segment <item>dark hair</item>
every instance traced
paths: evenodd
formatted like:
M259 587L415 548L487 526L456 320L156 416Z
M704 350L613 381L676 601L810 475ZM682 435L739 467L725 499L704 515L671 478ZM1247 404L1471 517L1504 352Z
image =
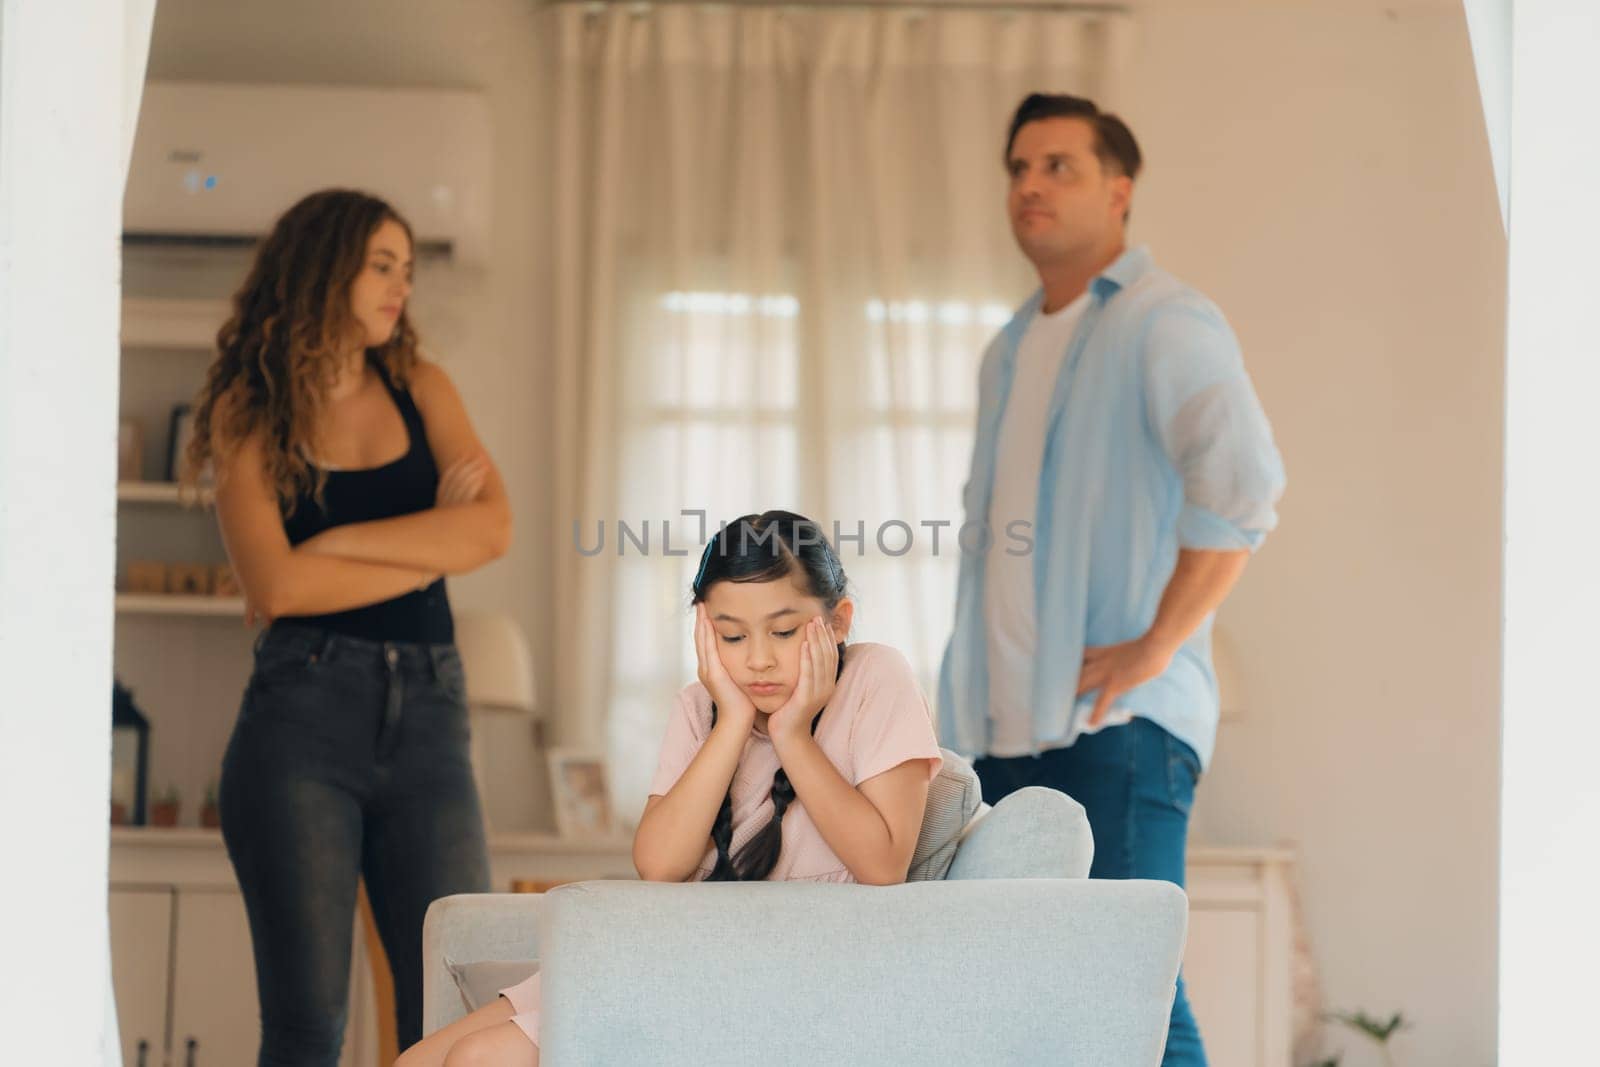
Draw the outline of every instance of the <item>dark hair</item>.
M1103 168L1136 180L1142 165L1142 154L1131 130L1118 116L1102 111L1092 100L1064 94L1035 94L1026 97L1017 108L1009 128L1003 162L1009 163L1010 154L1019 130L1028 123L1053 118L1074 118L1086 121L1095 132L1095 151Z
M251 271L233 299L232 313L217 335L217 353L195 403L194 434L186 452L185 477L191 482L208 459L222 458L258 428L265 430L266 475L280 502L292 508L298 495L309 490L319 498L327 475L311 465L313 421L355 322L349 299L350 286L363 268L368 240L386 220L398 223L411 241L413 232L403 217L386 201L355 190L330 189L307 195L284 213L258 248ZM407 383L418 359L418 338L404 309L391 339L366 351L396 383Z
M846 595L846 580L837 556L816 523L789 511L769 511L759 515L747 515L724 525L706 546L692 589L692 603L704 602L707 591L718 582L767 582L799 578L810 595L821 600L831 613ZM781 767L775 774L770 794L774 807L772 818L735 857L730 855L732 844L732 787L723 799L712 828L712 838L718 859L705 881L755 881L767 879L778 861L782 843L781 821L796 792ZM842 675L846 645L839 643L838 673ZM820 709L810 722L814 734L823 713ZM716 723L717 707L712 702L712 725Z

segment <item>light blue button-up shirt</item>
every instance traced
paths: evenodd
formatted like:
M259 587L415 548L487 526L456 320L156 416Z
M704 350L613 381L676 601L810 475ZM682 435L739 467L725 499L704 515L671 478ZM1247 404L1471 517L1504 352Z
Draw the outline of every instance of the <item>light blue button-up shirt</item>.
M1032 736L1038 751L1057 747L1076 735L1093 703L1075 697L1084 649L1137 639L1150 628L1182 549L1255 550L1273 527L1285 477L1271 429L1245 370L1237 340L1215 304L1154 265L1147 248L1128 250L1090 284L1090 302L1067 347L1051 400L1036 512L1031 533L1038 645L1032 685ZM985 554L964 549L960 563L955 624L940 670L938 712L941 743L968 756L987 753L989 684L984 609ZM1164 674L1118 697L1117 706L1151 720L1192 747L1207 767L1214 747L1219 710L1209 618L1180 648ZM975 529L989 522L999 430L1015 370L1018 347L1044 297L1037 292L992 342L980 366L977 435L963 499L967 522ZM1018 551L1021 543L1000 530L987 539L990 551ZM981 548L975 535L964 547Z

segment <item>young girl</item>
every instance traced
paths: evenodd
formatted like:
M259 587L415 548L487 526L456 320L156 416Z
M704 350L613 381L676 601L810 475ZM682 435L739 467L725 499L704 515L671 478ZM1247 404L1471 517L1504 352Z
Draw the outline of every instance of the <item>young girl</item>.
M411 291L411 230L389 204L356 191L332 190L309 195L285 213L262 244L226 325L198 403L188 476L210 460L217 466L217 511L224 542L248 604L247 617L268 620L223 763L219 799L223 835L250 917L262 1030L259 1064L335 1067L342 1047L358 879L363 877L394 976L401 1047L421 1037L421 922L434 898L489 888L485 838L469 756L464 683L443 576L472 570L504 552L511 519L504 489L444 371L421 358L405 308Z
M930 784L942 761L927 705L906 659L894 649L874 644L843 645L854 615L840 563L815 523L790 512L774 511L735 520L708 543L692 590L699 680L680 692L667 727L659 766L634 842L634 861L641 878L658 881L791 880L892 884L904 881L919 833ZM434 1034L401 1058L397 1067L527 1067L538 1063L538 975L470 1015Z

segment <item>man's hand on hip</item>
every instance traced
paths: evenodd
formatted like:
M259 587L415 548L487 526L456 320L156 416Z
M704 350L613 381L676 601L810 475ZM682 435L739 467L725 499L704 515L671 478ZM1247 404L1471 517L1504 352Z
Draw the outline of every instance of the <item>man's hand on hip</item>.
M1147 636L1115 645L1085 648L1077 692L1078 697L1098 689L1099 693L1089 719L1089 725L1094 728L1101 724L1117 699L1124 693L1162 675L1171 663L1174 651Z

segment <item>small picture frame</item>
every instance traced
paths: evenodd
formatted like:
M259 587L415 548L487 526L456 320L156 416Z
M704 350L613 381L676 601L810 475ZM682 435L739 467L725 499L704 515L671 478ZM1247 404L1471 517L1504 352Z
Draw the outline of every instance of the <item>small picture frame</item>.
M605 756L591 750L557 747L549 749L547 754L557 827L562 838L606 838L614 836L617 831L612 809Z

